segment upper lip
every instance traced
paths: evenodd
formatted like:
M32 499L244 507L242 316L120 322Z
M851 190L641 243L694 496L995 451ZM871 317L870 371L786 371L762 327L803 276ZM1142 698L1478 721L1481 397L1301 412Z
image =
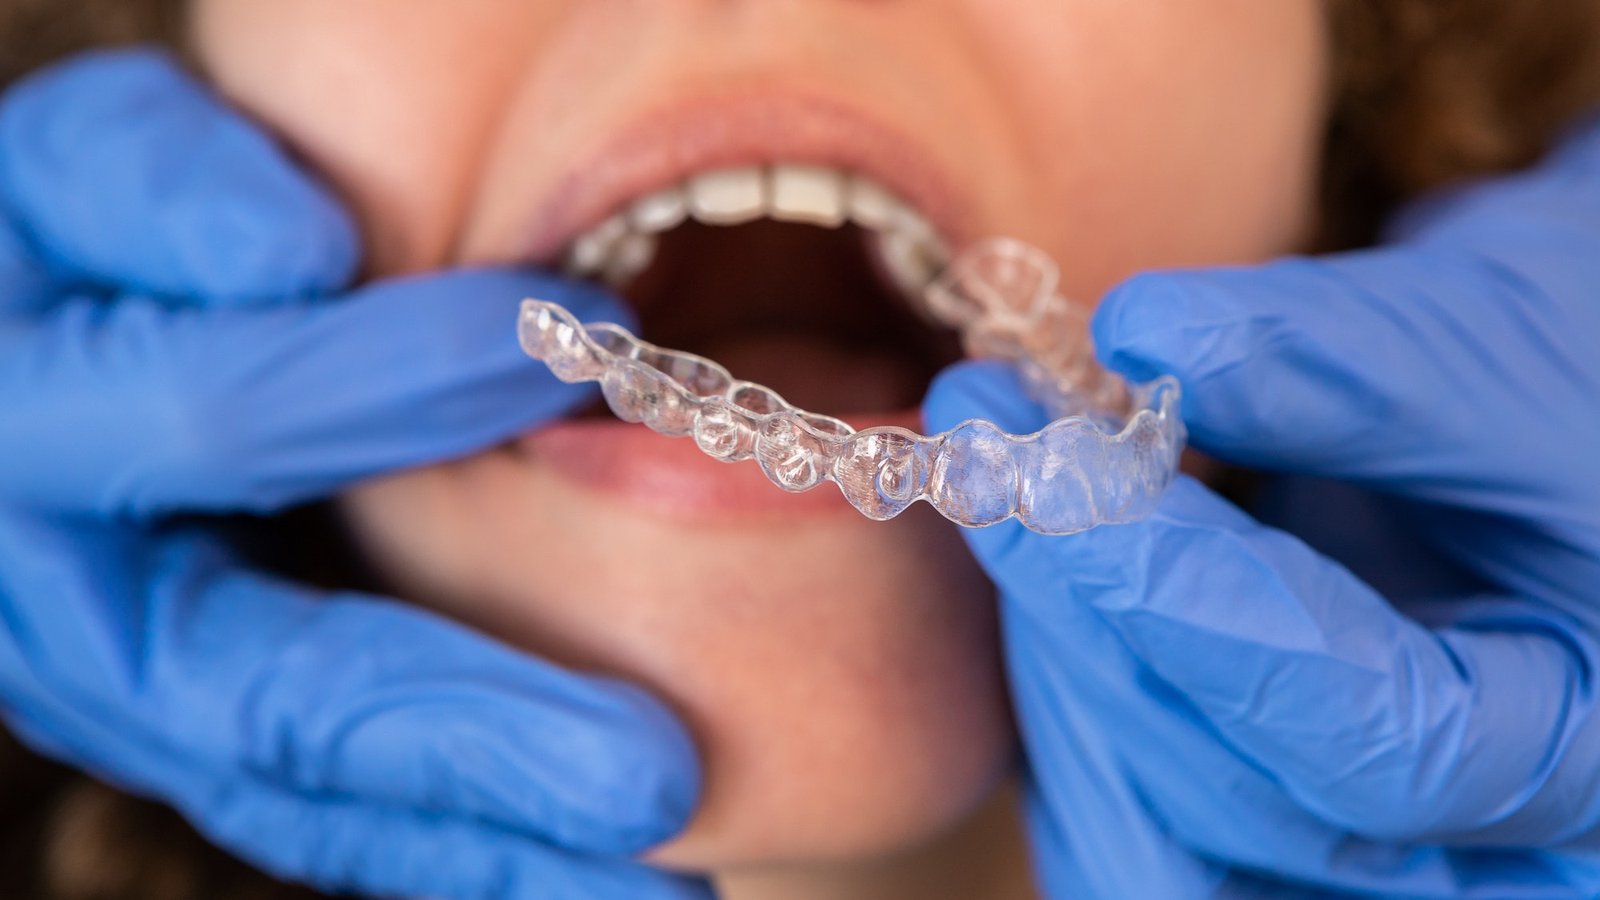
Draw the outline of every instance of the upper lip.
M968 238L960 224L972 220L942 172L910 139L865 112L835 100L797 92L760 90L682 102L642 116L602 143L598 153L576 160L545 199L537 204L531 229L530 254L535 263L552 263L569 241L633 199L673 184L699 172L720 168L781 162L825 165L865 175L893 191L925 217L949 246L958 246Z

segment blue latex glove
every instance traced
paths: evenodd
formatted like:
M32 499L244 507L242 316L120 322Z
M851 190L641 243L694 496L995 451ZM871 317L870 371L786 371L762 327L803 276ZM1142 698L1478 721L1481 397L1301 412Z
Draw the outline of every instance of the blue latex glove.
M658 703L625 685L576 675L522 656L420 610L378 597L321 593L244 569L215 538L154 523L158 513L278 509L383 470L464 453L525 429L585 399L521 356L514 335L516 301L527 293L556 298L597 319L624 314L611 300L528 272L486 269L385 283L333 297L358 266L356 236L344 213L272 145L159 56L135 51L83 58L20 85L0 103L0 621L0 714L32 747L175 805L214 840L274 873L331 889L406 896L703 897L705 888L623 859L674 834L690 814L698 792L698 765L688 736Z
M1191 479L1181 478L1150 521L1065 537L1042 537L1011 523L968 533L970 545L1001 589L1006 655L1031 771L1030 817L1042 876L1053 896L1259 896L1293 892L1435 897L1600 896L1600 731L1595 678L1600 666L1600 128L1589 128L1534 172L1456 192L1411 210L1379 250L1251 268L1140 276L1106 298L1093 323L1103 361L1136 379L1169 372L1184 382L1186 419L1197 447L1239 464L1336 480L1354 488L1301 491L1283 520L1341 555L1347 566L1248 516ZM930 430L983 414L1024 432L1044 423L1003 367L969 363L938 381L926 405Z

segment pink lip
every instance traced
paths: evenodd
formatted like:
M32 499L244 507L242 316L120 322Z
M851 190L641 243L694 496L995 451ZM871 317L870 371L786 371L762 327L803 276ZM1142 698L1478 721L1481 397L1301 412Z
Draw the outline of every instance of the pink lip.
M523 436L517 444L533 464L547 465L565 479L670 517L696 521L727 520L758 516L839 513L856 514L833 484L821 484L807 492L789 493L768 481L754 460L726 463L705 456L689 438L670 438L642 426L604 419L581 419L554 423ZM897 425L914 429L921 423L918 410L852 416L852 426Z
M832 99L782 91L755 90L686 102L643 117L572 167L548 198L536 208L530 239L532 259L548 264L572 237L602 220L629 201L709 169L784 161L827 165L868 175L916 207L953 247L967 239L968 212L938 168L912 141L870 115Z
M867 175L900 196L919 211L952 247L965 241L971 216L936 164L911 141L880 120L844 102L809 94L767 86L658 107L601 144L598 153L579 156L548 197L536 206L529 230L531 259L549 263L573 237L635 199L709 169L784 161L826 165ZM666 438L640 426L603 419L556 422L520 439L519 447L535 465L546 465L563 478L667 516L703 522L776 515L856 514L833 485L825 484L803 493L788 493L770 483L753 460L729 465L704 456L688 438ZM918 411L861 415L852 425L889 424L918 428Z

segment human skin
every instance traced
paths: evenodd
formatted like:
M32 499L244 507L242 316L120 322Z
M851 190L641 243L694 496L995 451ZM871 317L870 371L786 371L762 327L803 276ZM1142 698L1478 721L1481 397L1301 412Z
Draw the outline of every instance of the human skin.
M527 264L551 242L540 212L619 135L662 111L729 98L843 105L903 140L934 182L950 236L1005 234L1031 241L1062 262L1065 293L1087 299L1141 269L1261 260L1299 247L1312 222L1325 89L1324 27L1316 0L978 0L652 3L556 0L197 0L192 33L202 66L227 96L275 130L344 196L365 234L369 278L484 262ZM833 864L905 854L953 830L992 797L1014 750L996 648L992 591L948 524L922 506L887 524L801 500L741 515L703 514L594 488L521 448L501 447L469 458L387 477L351 491L342 504L365 547L402 592L546 657L637 679L667 701L694 731L706 768L703 805L686 833L652 854L662 864L712 870Z

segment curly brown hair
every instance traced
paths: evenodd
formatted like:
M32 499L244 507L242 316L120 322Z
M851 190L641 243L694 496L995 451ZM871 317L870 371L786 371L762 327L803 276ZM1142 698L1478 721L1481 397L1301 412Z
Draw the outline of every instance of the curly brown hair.
M1534 161L1574 119L1600 108L1600 0L1547 0L1537 4L1497 0L1326 0L1333 49L1332 96L1324 153L1321 247L1348 247L1368 243L1386 214L1410 197L1442 185L1520 167ZM66 900L201 900L214 897L291 898L312 895L260 876L208 846L170 810L126 795L33 757L0 732L0 896ZM0 7L0 88L39 66L87 48L144 42L181 46L184 0L6 0Z
M1495 0L1328 0L1333 52L1333 102L1326 135L1322 191L1325 246L1346 247L1369 243L1382 220L1401 202L1443 185L1523 167L1535 161L1575 119L1600 110L1600 3L1595 0L1555 0L1539 3L1506 3Z

